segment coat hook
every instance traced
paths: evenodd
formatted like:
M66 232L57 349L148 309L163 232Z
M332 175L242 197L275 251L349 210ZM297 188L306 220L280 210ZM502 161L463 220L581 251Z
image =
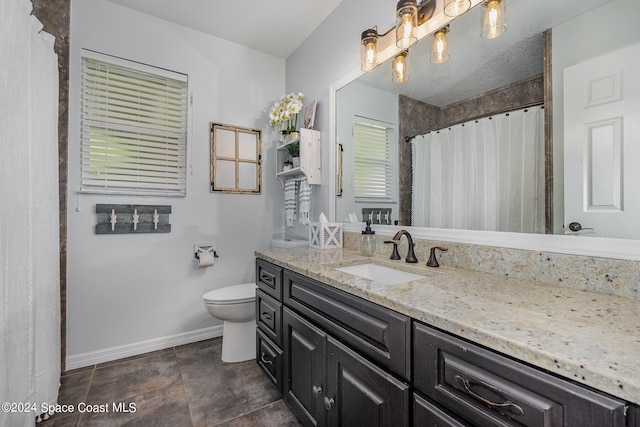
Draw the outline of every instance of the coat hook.
M115 209L112 209L111 216L110 214L111 231L114 231L115 227L115 225L117 222L117 216L115 213Z
M132 219L133 224L134 226L134 230L137 230L137 226L139 221L139 216L137 213L137 209L134 209L134 213Z

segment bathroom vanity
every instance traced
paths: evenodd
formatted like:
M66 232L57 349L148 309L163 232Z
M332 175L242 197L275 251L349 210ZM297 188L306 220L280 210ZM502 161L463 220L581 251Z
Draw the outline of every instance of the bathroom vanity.
M331 250L297 249L256 251L257 313L257 362L304 425L503 426L640 426L637 405L640 401L640 335L637 324L640 302L469 271L442 268L434 269L376 257L366 258L351 250ZM346 266L379 266L371 279L363 268L349 270ZM395 284L392 276L408 277Z

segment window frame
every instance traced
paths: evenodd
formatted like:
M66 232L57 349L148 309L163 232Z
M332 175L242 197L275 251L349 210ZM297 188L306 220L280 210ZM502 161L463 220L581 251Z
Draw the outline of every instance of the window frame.
M398 170L397 155L398 150L397 143L397 127L395 124L356 115L354 115L352 129L353 151L353 186L354 202L359 203L397 203L398 195L397 180ZM357 154L358 148L358 142L356 134L356 126L360 124L365 126L385 128L386 140L388 153L384 163L389 169L388 177L386 179L388 190L384 197L359 196L358 193L356 183L359 168L357 166L358 161L367 164L375 163L382 164L379 160L360 156Z
M81 49L80 104L79 193L139 196L185 197L187 192L187 165L190 115L188 75L89 50ZM166 91L146 103L139 94L146 95L143 85L150 83L155 86L148 90L157 90L164 80ZM110 91L117 79L122 85L121 92ZM100 87L98 79L91 80L96 74L107 84ZM120 110L120 118L110 110ZM138 95L139 102L134 100L134 93ZM140 123L146 119L148 123Z
M261 132L260 130L218 123L210 123L211 139L211 161L210 192L223 192L239 194L261 194L262 184L262 151ZM232 187L219 185L219 180L216 180L217 167L218 161L230 163L235 163L234 169L235 175L234 179L235 185ZM234 136L235 152L233 156L226 156L219 153L217 137L217 130L228 132L234 132ZM240 176L242 173L239 167L243 164L248 165L255 165L255 188L242 188L240 185ZM240 139L242 134L255 136L255 158L241 157Z

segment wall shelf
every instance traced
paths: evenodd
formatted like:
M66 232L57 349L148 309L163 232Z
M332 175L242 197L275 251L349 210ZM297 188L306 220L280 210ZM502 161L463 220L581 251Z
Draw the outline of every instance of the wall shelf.
M281 182L283 186L285 179L306 177L310 185L321 185L321 133L316 130L302 128L300 131L300 138L283 144L277 147L276 166L276 176ZM300 143L300 166L292 169L284 170L284 163L291 160L291 155L287 152L286 147L295 143Z

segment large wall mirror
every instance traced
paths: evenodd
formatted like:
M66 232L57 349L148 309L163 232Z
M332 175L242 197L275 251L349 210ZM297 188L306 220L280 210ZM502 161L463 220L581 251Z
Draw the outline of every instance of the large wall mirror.
M640 177L626 174L631 155L637 155L636 165L640 160L640 152L621 147L630 138L640 140L637 127L624 130L619 123L632 121L638 116L637 97L625 112L610 110L594 117L565 117L566 92L573 99L596 99L585 110L592 111L619 95L620 76L637 75L638 59L626 65L620 64L619 50L640 43L640 29L634 25L616 26L619 19L628 22L629 7L636 13L638 7L633 0L578 0L544 1L507 0L507 30L498 38L488 40L480 38L480 22L484 9L481 4L450 23L447 37L451 58L446 63L436 64L429 61L432 36L425 37L408 51L409 80L404 83L393 82L391 63L385 63L336 91L336 141L341 147L342 171L341 196L336 196L336 221L344 221L353 211L362 219L362 209L391 208L391 217L402 225L429 226L412 223L411 209L425 209L416 205L411 166L411 144L404 139L486 116L496 116L521 107L526 110L545 103L541 126L536 129L542 133L539 172L542 178L537 185L544 212L539 217L544 224L531 229L502 231L513 231L640 239L640 210L633 212L640 204L632 199L633 185ZM398 166L391 181L398 191L386 200L357 200L354 196L354 173L353 126L361 118L375 121L396 131ZM581 135L573 148L567 146L565 129L574 129ZM569 81L585 81L572 87L565 83L565 67ZM570 172L578 176L577 186L571 182ZM580 230L567 230L572 222L579 225ZM582 72L574 64L583 64ZM455 215L447 210L443 215ZM610 36L599 37L608 31ZM618 229L608 226L617 223Z

